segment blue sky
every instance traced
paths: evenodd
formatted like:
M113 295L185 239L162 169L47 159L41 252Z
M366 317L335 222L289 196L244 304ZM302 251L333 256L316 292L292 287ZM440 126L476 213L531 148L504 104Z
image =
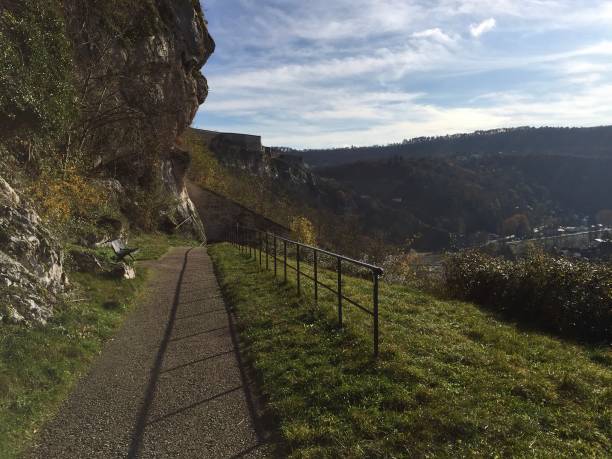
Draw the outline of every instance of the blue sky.
M391 143L407 138L513 126L587 126L612 124L612 1L548 0L206 0L202 1L217 48L204 70L210 85L210 97L200 109L193 125L207 129L259 134L266 145L308 148Z

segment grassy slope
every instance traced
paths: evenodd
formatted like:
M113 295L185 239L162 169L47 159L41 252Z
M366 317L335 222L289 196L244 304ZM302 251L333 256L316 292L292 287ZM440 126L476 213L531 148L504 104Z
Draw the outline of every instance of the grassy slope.
M87 370L101 350L104 342L113 336L123 322L146 278L146 271L139 269L136 281L120 281L89 274L69 274L75 289L70 300L60 307L47 327L25 328L21 326L0 325L0 458L16 457L30 442L42 424L54 414L75 383ZM140 235L133 240L143 248L141 256L149 260L161 256L170 245L189 244L190 241L167 238L161 235Z
M348 327L340 334L335 327L334 299L329 297L320 302L321 309L294 295L295 284L274 287L272 274L259 271L257 263L244 259L227 244L211 249L224 289L239 316L240 333L247 357L255 369L272 415L279 421L279 454L297 457L414 457L507 456L554 457L583 456L608 457L612 452L610 440L612 433L611 394L612 386L611 355L608 349L580 346L530 331L523 331L468 303L442 301L404 287L382 284L382 354L378 363L372 363L368 322L359 311L347 309ZM369 283L349 278L344 291L366 304L371 295ZM334 273L324 273L327 283L333 285Z

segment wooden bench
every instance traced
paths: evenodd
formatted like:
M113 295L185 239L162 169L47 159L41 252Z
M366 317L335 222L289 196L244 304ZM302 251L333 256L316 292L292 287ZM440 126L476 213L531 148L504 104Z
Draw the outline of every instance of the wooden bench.
M133 253L137 252L140 248L128 248L123 241L118 239L109 242L115 254L118 261L121 261L128 256L134 260Z

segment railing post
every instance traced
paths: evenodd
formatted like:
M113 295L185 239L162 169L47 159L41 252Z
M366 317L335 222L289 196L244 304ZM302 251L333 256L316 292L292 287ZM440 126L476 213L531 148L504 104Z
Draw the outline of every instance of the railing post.
M376 271L373 274L373 297L374 319L374 357L378 359L379 351L379 275Z
M284 259L284 283L288 282L287 281L287 243L284 239L283 241L283 245Z
M318 304L318 252L315 248L313 251L314 257L314 292L315 304Z
M266 271L270 270L269 269L269 239L268 232L266 232L265 235L265 243L266 261Z
M338 315L339 325L342 329L343 325L343 321L342 298L342 261L339 256L337 259L337 273L338 277L337 281L338 303Z
M373 283L372 298L373 310L369 313L373 315L373 354L375 359L379 358L380 346L380 326L379 303L380 279L383 273L382 269L370 264L357 261L346 257L313 247L313 259L314 277L310 278L307 273L301 272L303 249L307 247L298 242L279 237L275 234L241 227L237 223L235 232L231 227L225 236L228 243L234 244L241 253L251 258L256 262L259 255L259 266L263 269L263 253L265 249L265 267L266 271L270 270L270 256L274 256L274 276L276 281L278 274L278 239L282 239L283 247L283 271L284 283L288 283L288 259L287 246L294 243L296 247L296 262L297 292L300 296L302 292L302 275L314 280L314 303L318 305L320 285L333 290L324 283L319 283L319 251L337 259L337 301L339 329L344 328L343 307L344 297L343 293L342 266L344 261L371 269ZM270 245L273 241L274 247L272 251ZM364 309L362 305L356 304L360 309ZM348 303L354 302L347 298Z
M273 236L274 248L274 276L276 280L277 274L277 241L275 233Z
M296 251L297 271L297 292L299 296L301 293L301 281L300 260L300 245L296 243Z

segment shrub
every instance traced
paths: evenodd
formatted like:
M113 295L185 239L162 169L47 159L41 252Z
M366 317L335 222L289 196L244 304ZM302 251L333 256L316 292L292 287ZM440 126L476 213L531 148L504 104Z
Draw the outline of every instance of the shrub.
M612 329L612 266L581 261L572 261L539 253L532 253L525 258L517 261L512 261L472 251L449 256L445 263L445 282L449 293L453 296L493 308L523 322L566 337L595 342L610 341Z
M43 217L59 226L72 225L75 219L84 218L96 218L108 212L107 205L109 198L107 190L97 185L89 179L81 175L75 170L69 170L63 175L59 176L43 175L30 186L29 195L37 205Z
M293 218L290 225L291 230L294 236L299 241L305 244L312 245L312 246L316 245L316 239L315 230L313 225L311 221L307 218L303 216L299 216Z
M443 292L443 286L441 280L441 270L439 264L427 262L425 255L417 252L412 252L387 255L382 262L382 266L384 270L385 281L389 283L394 283L406 285L419 290L441 295Z

